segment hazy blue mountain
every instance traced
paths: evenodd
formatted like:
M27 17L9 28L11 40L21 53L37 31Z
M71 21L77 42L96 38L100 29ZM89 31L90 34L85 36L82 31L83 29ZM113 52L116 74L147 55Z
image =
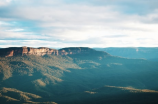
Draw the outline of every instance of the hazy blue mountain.
M101 51L105 51L112 55L117 56L119 56L129 58L142 58L155 61L158 61L158 47L127 47L123 48L117 47L112 47L108 48L95 48L96 50Z
M20 103L28 104L32 103L45 104L106 104L104 103L113 104L142 104L147 103L154 104L158 103L157 96L158 98L158 67L157 62L141 59L129 59L110 55L107 52L99 51L90 48L80 47L71 47L57 50L53 50L46 48L40 48L36 49L32 48L26 48L30 50L27 50L23 51L19 51L24 48L21 48L10 50L6 55L6 57L2 56L0 58L0 103L5 104L22 104ZM16 54L13 53L16 52Z

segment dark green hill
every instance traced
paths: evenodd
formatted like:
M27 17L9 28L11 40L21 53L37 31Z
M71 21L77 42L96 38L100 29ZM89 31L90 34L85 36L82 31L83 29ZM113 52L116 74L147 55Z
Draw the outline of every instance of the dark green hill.
M108 102L108 104L118 104L116 103L119 99L121 104L123 103L136 102L143 103L147 100L137 99L137 97L141 97L150 98L149 102L153 101L158 102L155 98L157 95L156 90L158 90L158 75L157 62L153 62L142 59L131 59L123 58L112 56L105 52L95 50L88 48L78 47L80 48L65 48L58 50L60 55L46 54L42 56L34 55L26 55L22 56L20 55L9 57L0 57L0 103L17 103L41 103L56 104L54 103L63 104L98 104L98 102L101 104ZM135 90L139 92L134 94L129 91L116 90L118 87L102 87L106 85L113 86L120 86L124 88L131 86L134 89L148 89L147 91L154 91L156 92L145 93L145 94L138 90ZM130 95L125 100L123 99L126 95ZM63 52L69 54L62 54ZM98 91L100 93L94 93ZM122 95L118 95L119 92ZM104 100L105 97L108 100ZM151 97L152 94L153 100ZM114 91L111 89L115 89Z

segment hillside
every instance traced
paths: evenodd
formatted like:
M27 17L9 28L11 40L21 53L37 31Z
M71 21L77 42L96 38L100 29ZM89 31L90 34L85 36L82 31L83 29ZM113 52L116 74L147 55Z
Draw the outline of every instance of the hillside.
M43 103L52 104L94 104L98 103L100 104L104 104L108 102L108 104L119 104L137 102L139 104L146 102L147 100L143 100L145 97L150 102L154 103L158 102L157 98L158 84L157 80L158 78L157 62L154 62L142 59L130 59L113 56L105 52L83 47L71 47L57 50L59 54L46 54L40 54L34 51L35 54L14 54L11 56L7 57L3 54L0 58L0 103L19 104L23 103L25 104L30 103L34 103L45 104ZM48 48L44 48L44 49L52 50ZM12 50L16 50L14 47ZM5 48L1 50L6 50ZM26 52L30 53L30 51Z
M3 57L7 57L18 56L33 55L41 56L48 55L57 55L55 56L62 55L77 54L82 53L86 53L93 52L94 50L87 47L73 47L60 49L58 50L45 47L41 47L37 48L28 47L24 46L25 47L14 47L4 48L0 49L0 56Z
M136 59L141 58L153 61L158 61L158 48L156 47L123 47L125 48L117 47L110 47L108 48L95 48L96 50L101 51L105 51L112 55L117 56L119 56L129 58L134 58Z

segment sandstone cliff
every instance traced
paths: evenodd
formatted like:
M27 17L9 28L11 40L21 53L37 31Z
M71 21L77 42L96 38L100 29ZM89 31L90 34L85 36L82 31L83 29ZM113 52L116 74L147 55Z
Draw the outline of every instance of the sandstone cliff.
M0 49L0 56L10 57L11 56L22 55L20 56L27 55L37 55L42 56L47 54L51 54L58 55L58 50L48 48L42 47L38 48L26 47L10 47L12 48L8 48Z
M0 56L3 57L8 57L20 55L22 56L27 55L35 55L42 56L47 54L60 55L76 54L82 53L86 53L92 51L96 51L94 50L89 48L83 47L74 47L59 49L59 50L47 48L45 47L36 48L28 47L9 47L11 48L6 48L0 49Z

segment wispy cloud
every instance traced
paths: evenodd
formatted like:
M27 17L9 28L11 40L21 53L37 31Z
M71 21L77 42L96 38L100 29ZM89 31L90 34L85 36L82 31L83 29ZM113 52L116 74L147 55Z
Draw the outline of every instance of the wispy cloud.
M43 45L48 46L52 43L51 47L58 47L81 46L97 47L126 46L158 46L158 42L156 41L158 30L157 31L158 23L158 7L156 6L157 0L138 0L140 1L132 0L110 0L112 1L104 0L82 0L78 1L62 0L54 1L56 0L39 0L38 2L35 0L27 1L29 0L0 0L0 39L4 41L0 41L1 47L5 47L13 44L19 46L19 45L39 46ZM14 41L18 39L18 44ZM38 40L40 44L36 44ZM27 42L24 41L29 41L29 45ZM9 41L8 43L5 41Z

